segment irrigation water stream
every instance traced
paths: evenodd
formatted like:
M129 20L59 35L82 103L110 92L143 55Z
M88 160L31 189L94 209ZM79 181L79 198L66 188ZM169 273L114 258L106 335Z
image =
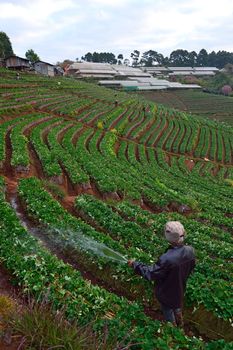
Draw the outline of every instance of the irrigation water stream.
M66 241L72 246L87 252L91 252L95 255L102 257L108 260L114 261L121 264L125 264L127 263L127 259L121 254L120 253L113 250L107 246L103 243L100 243L93 239L85 235L80 231L78 232L74 232L71 230L63 230L55 228L56 229L51 229L56 232L61 236L66 237Z
M104 244L100 243L93 239L85 235L81 231L75 232L71 230L56 228L37 227L28 223L21 212L17 201L17 197L11 195L10 201L11 205L14 209L23 226L30 232L34 235L39 237L46 236L62 237L64 241L64 244L77 248L84 251L89 252L108 260L116 262L120 264L126 264L128 259L118 252L113 250ZM61 238L60 242L55 243L61 244L62 240Z

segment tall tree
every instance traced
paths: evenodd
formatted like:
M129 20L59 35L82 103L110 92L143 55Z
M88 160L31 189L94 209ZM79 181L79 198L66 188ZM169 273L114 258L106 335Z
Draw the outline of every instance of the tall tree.
M122 65L123 55L123 54L119 54L117 57L119 66L121 63Z
M1 31L0 34L0 58L5 58L14 54L10 40L6 33L5 33Z
M127 58L125 58L123 62L124 65L129 66L130 64L130 60Z
M208 59L207 64L209 66L216 66L217 59L217 55L215 51L213 51L208 55Z
M113 53L103 52L97 53L99 52L94 52L93 54L89 52L84 56L83 55L81 59L88 62L101 63L105 63L116 64L117 62L117 60L114 54Z
M137 66L139 61L140 51L136 50L134 50L131 54L132 61L132 65L135 66Z
M208 55L207 51L203 48L204 49L201 49L197 56L197 66L207 66L208 64Z
M170 59L169 57L170 64L173 64L171 65L181 67L184 66L188 66L189 64L189 52L186 50L180 49L176 49L178 50L174 50L170 55Z
M25 54L25 56L31 63L35 63L35 62L40 60L39 56L35 53L33 49L29 49Z
M194 51L192 51L188 53L188 66L194 67L195 65L196 67L197 60L197 56L198 56L196 52Z
M150 67L154 64L159 64L159 65L163 63L164 57L164 56L156 51L152 50L150 50L145 52L144 52L141 59L141 63L146 66L149 67Z
M92 53L89 52L84 55L86 56L82 56L81 59L88 62L93 62L93 57Z
M215 66L219 68L223 68L227 63L233 64L233 53L232 53L222 50L217 52L215 57L216 61L215 62Z

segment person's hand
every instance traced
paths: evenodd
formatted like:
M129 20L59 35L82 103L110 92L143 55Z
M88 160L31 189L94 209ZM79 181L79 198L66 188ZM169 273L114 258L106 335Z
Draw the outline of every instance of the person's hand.
M134 262L134 260L128 260L128 266L132 267Z

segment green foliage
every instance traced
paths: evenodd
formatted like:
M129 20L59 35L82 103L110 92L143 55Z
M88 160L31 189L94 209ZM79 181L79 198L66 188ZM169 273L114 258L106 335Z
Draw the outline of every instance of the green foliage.
M99 52L95 52L91 53L89 52L83 56L82 59L83 60L89 62L101 63L105 63L116 64L117 62L117 60L114 54L112 53L107 52L103 52L97 53Z
M26 51L25 56L31 63L35 63L35 62L40 60L39 56L33 51L35 50L30 49Z
M208 83L206 87L213 90L213 91L220 92L221 92L221 88L225 85L229 85L233 87L233 78L231 74L224 73L222 72L218 72L215 76L208 80Z
M14 54L13 51L11 43L9 38L6 33L5 33L1 31L0 34L0 58L6 58Z

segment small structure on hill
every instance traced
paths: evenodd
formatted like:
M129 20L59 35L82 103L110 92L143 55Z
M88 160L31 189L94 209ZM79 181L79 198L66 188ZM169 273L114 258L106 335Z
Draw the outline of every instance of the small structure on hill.
M43 61L38 61L34 63L34 68L37 73L48 76L53 76L55 75L54 70L54 65L51 64Z
M24 58L14 55L8 57L4 60L5 66L6 68L18 70L29 70L30 68L30 64L28 59Z

